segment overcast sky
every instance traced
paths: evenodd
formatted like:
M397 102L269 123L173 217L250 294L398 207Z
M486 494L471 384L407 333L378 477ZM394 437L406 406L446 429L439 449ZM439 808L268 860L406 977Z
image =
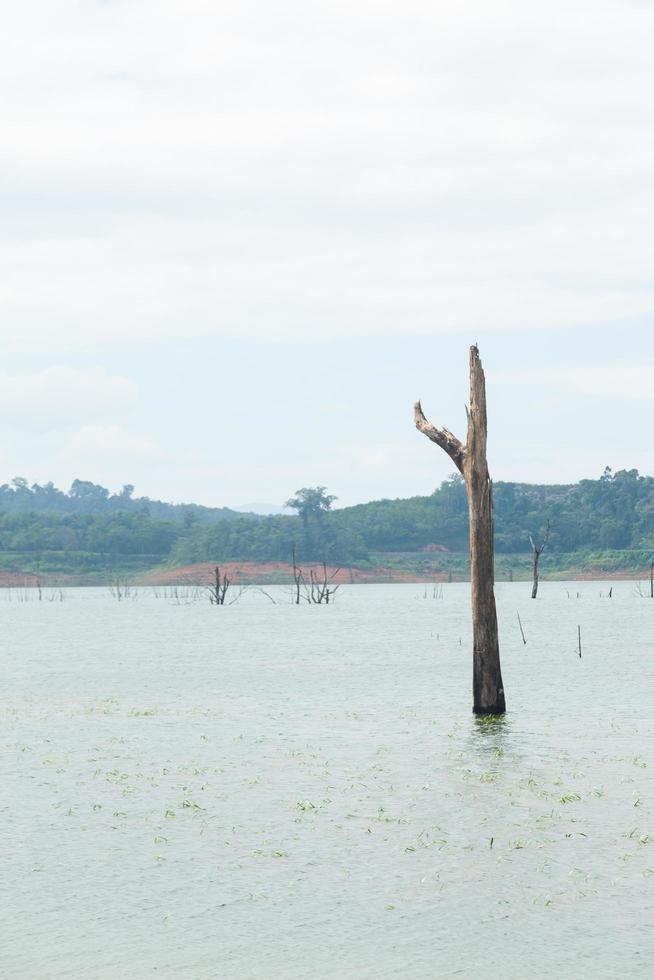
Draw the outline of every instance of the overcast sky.
M654 6L651 2L440 0L25 0L4 10L0 52L0 341L0 483L18 475L67 487L77 477L165 499L229 505L283 501L299 486L324 484L345 503L430 492L453 468L448 458L412 428L412 402L419 396L430 419L464 436L468 344L478 341L488 380L493 478L560 483L600 474L606 464L654 473L654 101Z

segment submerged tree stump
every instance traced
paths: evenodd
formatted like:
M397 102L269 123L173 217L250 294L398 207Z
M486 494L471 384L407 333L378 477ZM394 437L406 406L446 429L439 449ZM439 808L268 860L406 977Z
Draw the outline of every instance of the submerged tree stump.
M539 579L539 574L538 570L539 560L541 555L545 549L549 537L550 527L549 519L546 524L546 528L540 549L537 547L531 534L529 540L532 551L532 589L531 598L536 599L538 591Z
M470 535L472 622L473 626L473 711L479 715L500 714L505 711L505 701L500 662L497 619L494 592L494 557L492 483L489 475L486 456L487 438L487 423L485 379L477 345L470 347L470 409L466 408L467 416L467 440L464 446L448 429L435 427L425 418L419 401L414 405L415 426L448 454L464 478L468 500Z

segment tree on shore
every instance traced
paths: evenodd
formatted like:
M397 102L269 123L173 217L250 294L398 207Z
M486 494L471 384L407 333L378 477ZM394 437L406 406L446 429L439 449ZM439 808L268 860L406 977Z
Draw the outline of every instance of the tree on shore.
M295 510L298 514L302 521L304 537L304 548L307 553L311 553L317 543L316 539L321 537L322 526L324 514L330 510L333 502L339 498L326 492L326 486L305 487L296 491L293 497L286 501L284 506Z
M307 487L297 490L292 498L286 501L284 506L296 510L306 526L310 517L320 518L324 512L329 511L333 502L338 499L335 495L326 494L326 486Z
M486 456L487 438L487 421L485 379L478 349L476 345L470 348L469 360L470 378L470 408L466 408L467 418L467 439L465 445L446 428L437 428L425 418L419 400L414 407L415 426L449 455L464 479L468 501L471 568L471 588L473 635L473 711L478 715L499 714L505 712L505 698L500 663L498 630L494 589L494 557L492 483L489 475Z

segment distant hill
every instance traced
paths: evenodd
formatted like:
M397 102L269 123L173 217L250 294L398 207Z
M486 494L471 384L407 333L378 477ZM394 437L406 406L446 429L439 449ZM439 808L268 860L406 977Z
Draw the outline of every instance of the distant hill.
M374 554L427 552L435 556L444 551L468 552L468 520L465 490L458 473L449 478L430 496L378 501L309 515L304 523L290 517L268 517L254 524L243 519L192 531L175 547L175 556L182 562L211 560L211 556L220 556L227 560L286 560L294 544L299 556L307 560L366 561ZM654 478L639 475L636 469L613 474L607 469L601 478L570 485L540 485L500 482L494 485L496 553L517 554L529 551L528 535L539 538L549 520L551 527L547 553L617 549L654 550Z

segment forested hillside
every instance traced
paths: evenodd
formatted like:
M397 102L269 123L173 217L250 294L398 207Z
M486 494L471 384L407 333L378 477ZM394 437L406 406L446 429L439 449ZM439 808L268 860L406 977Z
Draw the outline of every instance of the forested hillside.
M211 560L211 556L222 555L227 559L286 559L294 542L303 559L365 560L371 552L414 552L439 544L450 551L468 551L467 497L459 474L446 480L431 496L377 501L338 510L309 512L301 525L295 517L273 517L255 524L245 519L192 531L177 543L175 553L181 561ZM529 550L528 534L540 535L548 520L551 525L549 551L569 552L578 550L654 548L654 478L640 476L636 470L620 471L614 475L607 469L599 480L586 480L574 485L541 485L498 483L494 486L496 546L497 553L519 553Z
M195 504L172 504L144 497L133 497L134 485L125 484L119 493L111 494L107 488L93 482L75 479L67 493L59 489L51 482L43 485L35 484L30 485L25 478L15 477L10 484L0 484L0 514L65 514L75 515L128 513L156 519L180 522L186 525L197 523L209 523L241 517L241 513L225 508L212 508Z
M466 496L457 474L447 479L431 496L380 501L334 510L323 488L305 488L296 495L297 516L254 517L240 515L226 509L170 504L132 497L132 486L115 495L94 484L76 480L68 495L49 485L29 487L20 479L0 488L0 561L3 568L85 571L125 568L136 569L210 561L288 561L294 547L299 560L324 560L345 564L426 556L468 554ZM529 551L528 534L538 538L549 520L551 527L547 555L577 553L582 557L592 552L636 553L642 563L654 549L654 479L632 470L613 473L607 469L600 479L568 485L495 484L496 548L498 556L519 555Z

